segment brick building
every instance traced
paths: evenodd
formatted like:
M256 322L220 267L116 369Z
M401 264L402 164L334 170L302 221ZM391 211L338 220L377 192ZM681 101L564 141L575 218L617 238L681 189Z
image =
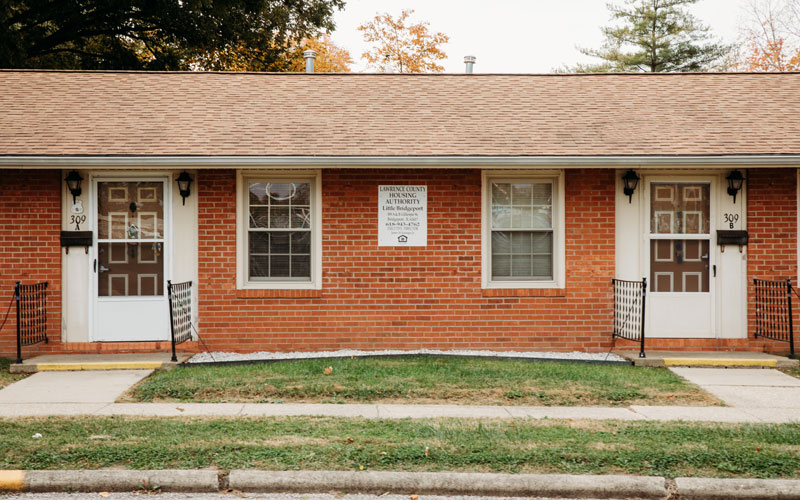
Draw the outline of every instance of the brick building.
M428 75L183 73L0 71L0 207L0 299L11 300L15 282L49 281L48 343L25 348L26 355L45 352L143 352L168 348L169 331L166 283L193 280L193 321L208 347L218 351L372 349L609 350L613 311L611 279L649 280L646 334L650 348L784 351L788 345L753 338L753 278L798 279L798 169L800 160L800 74ZM0 333L0 356L16 353L13 313ZM718 244L720 230L747 230L747 246ZM744 175L743 188L731 196L727 180L734 171ZM61 246L78 232L90 232L87 246ZM626 195L623 178L629 170L639 178L635 191ZM65 179L72 174L82 178L81 192L73 197ZM188 193L181 193L176 179L185 171L192 180Z

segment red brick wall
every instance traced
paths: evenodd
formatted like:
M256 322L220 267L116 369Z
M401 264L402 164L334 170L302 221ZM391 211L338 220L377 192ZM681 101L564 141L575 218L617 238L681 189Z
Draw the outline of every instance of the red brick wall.
M748 249L748 311L749 335L752 340L755 329L755 309L752 279L757 278L774 280L791 278L794 285L797 286L798 273L797 234L797 190L795 169L752 169L748 171L746 184L748 197L747 220L750 239ZM766 350L777 352L789 351L788 343L765 340L763 344ZM800 310L800 300L793 301L795 315L795 336L798 332L798 324L796 311ZM795 340L796 349L800 352L800 342Z
M480 234L481 181L480 170L330 170L323 171L323 291L304 298L260 298L236 291L235 172L230 170L202 171L198 174L199 229L199 310L201 335L211 349L246 351L324 350L346 348L369 349L412 349L417 348L519 350L601 350L610 347L611 306L610 281L614 272L614 173L610 170L571 170L566 172L566 289L558 292L547 291L540 296L485 296L481 289ZM377 247L377 186L381 184L424 184L428 186L428 246L415 248Z
M35 353L57 349L60 340L61 306L61 273L60 238L61 191L63 183L60 170L21 171L17 170L2 170L3 180L0 184L0 211L3 215L0 221L0 322L4 316L14 293L14 282L30 283L48 281L48 329L49 345L42 344L23 348L23 358ZM0 331L0 357L16 358L16 326L15 305L11 306L6 325Z

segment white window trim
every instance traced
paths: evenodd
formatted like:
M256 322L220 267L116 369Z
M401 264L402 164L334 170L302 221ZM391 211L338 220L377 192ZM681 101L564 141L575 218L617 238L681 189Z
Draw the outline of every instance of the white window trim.
M489 171L483 170L482 175L481 245L481 265L482 289L552 289L565 288L565 176L563 170L553 171ZM553 225L553 280L545 281L522 280L516 281L511 280L493 281L491 277L491 182L500 180L513 181L525 181L548 180L554 182Z
M236 250L237 289L294 289L317 290L322 289L322 212L321 171L271 170L260 171L254 170L238 170L236 184L237 207L236 222L237 231ZM267 281L249 281L246 275L246 264L248 253L247 196L246 198L247 185L249 180L283 180L306 181L312 183L311 196L312 224L311 263L311 280L302 282L273 280Z

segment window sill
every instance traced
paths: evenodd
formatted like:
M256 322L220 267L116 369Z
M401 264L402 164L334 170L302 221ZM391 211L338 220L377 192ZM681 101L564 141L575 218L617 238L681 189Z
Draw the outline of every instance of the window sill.
M566 297L566 290L562 288L484 288L482 291L482 297Z
M318 289L236 289L236 298L241 299L259 299L282 298L322 298L322 290Z

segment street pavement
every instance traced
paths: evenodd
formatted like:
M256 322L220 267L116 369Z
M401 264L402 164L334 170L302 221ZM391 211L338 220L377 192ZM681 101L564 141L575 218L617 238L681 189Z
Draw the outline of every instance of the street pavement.
M231 500L235 498L244 498L252 500L409 500L413 492L406 495L373 495L359 494L343 495L339 493L331 494L269 494L245 493L232 491L228 493L207 493L203 494L189 493L160 493L156 498L160 500ZM128 492L122 493L110 492L107 497L99 496L97 492L91 493L48 493L0 494L0 499L9 500L96 500L104 498L111 500L142 500L148 496L144 492ZM418 500L477 500L486 497L468 496L450 496L418 495ZM490 497L494 500L557 500L551 498L541 497ZM571 500L563 497L558 500Z

